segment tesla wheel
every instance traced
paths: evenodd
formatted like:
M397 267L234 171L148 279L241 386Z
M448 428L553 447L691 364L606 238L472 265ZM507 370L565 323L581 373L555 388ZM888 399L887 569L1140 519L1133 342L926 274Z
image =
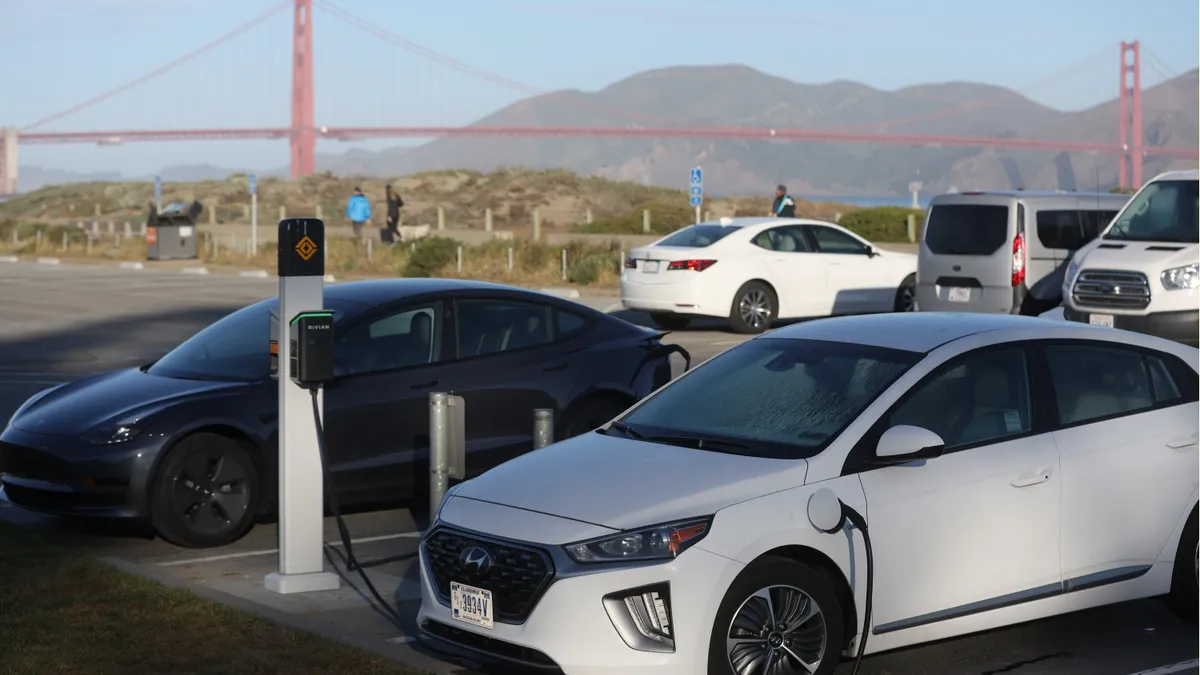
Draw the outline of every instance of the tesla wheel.
M761 333L769 329L775 319L777 310L777 300L772 290L762 282L752 281L742 286L735 295L731 310L730 321L734 330L739 333L750 334Z
M152 523L158 535L171 543L188 548L210 548L229 544L243 536L252 525L260 497L258 471L251 457L233 440L212 433L198 433L182 440L169 452L157 474L152 494Z
M1175 559L1171 591L1168 597L1168 602L1173 612L1189 623L1196 623L1200 596L1200 546L1198 542L1198 511L1194 509L1184 528Z
M708 675L827 675L837 669L844 644L843 611L833 591L833 585L823 572L790 559L769 557L752 563L734 581L719 607L711 638Z
M654 313L649 316L654 324L666 330L676 331L686 329L692 321L691 317L667 313Z
M898 288L894 302L894 312L911 312L916 310L915 299L916 301L916 282L914 273L906 277Z
M632 405L613 396L597 396L586 401L576 410L564 419L559 439L563 440L583 434L598 428L617 417Z

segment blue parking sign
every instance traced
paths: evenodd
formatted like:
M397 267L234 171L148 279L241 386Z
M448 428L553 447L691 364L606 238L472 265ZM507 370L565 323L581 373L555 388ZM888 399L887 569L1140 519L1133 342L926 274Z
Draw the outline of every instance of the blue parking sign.
M698 167L691 169L690 176L690 183L695 186L702 185L702 169Z
M691 206L696 207L703 205L703 197L693 196L690 201Z
M691 197L698 198L703 196L703 188L700 186L693 186L691 189Z
M249 184L249 191L252 195L256 193L256 174L249 174L248 178Z

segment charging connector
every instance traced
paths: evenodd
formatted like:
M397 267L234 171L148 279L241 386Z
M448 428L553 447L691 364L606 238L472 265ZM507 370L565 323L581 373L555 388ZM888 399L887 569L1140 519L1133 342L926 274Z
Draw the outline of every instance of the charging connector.
M873 591L873 549L866 520L862 514L839 499L830 488L821 488L809 498L808 513L810 521L816 529L827 534L833 534L843 531L847 521L862 533L866 555L866 593L863 621L854 664L850 675L857 675L864 655L872 617Z

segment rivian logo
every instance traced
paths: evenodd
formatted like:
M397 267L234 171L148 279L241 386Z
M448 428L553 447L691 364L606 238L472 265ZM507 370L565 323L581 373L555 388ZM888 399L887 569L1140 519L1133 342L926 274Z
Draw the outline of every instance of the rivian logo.
M318 250L317 246L310 237L304 236L296 245L295 250L297 253L303 260L308 261Z

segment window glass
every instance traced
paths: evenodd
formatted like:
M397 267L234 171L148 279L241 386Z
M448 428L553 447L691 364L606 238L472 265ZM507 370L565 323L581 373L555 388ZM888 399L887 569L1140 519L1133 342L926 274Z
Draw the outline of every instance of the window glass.
M1151 356L1146 359L1153 387L1155 403L1164 403L1176 401L1183 399L1181 391L1171 375L1170 370L1164 359Z
M710 245L739 229L735 226L726 226L702 224L689 226L679 230L658 243L659 246L685 247L703 248Z
M732 452L763 457L796 458L810 457L853 421L872 401L923 356L916 353L855 344L796 339L758 338L720 355L643 402L620 421L652 441L655 437L701 449L723 450L719 440L738 444Z
M944 204L933 206L929 213L924 235L925 244L932 253L939 255L963 255L988 256L998 251L1009 240L1008 207L999 205L965 204Z
M580 330L586 325L587 320L577 314L559 309L555 310L557 326L557 331L559 336L568 335Z
M938 434L949 449L980 443L1001 441L1005 438L1029 432L1032 428L1031 409L1026 359L1023 349L1013 348L970 355L952 364L922 383L909 398L891 413L887 426L910 425L924 428Z
M783 252L811 252L807 240L798 227L777 227L765 231L756 236L752 243L768 250Z
M1036 215L1038 239L1044 247L1054 249L1075 249L1096 238L1101 230L1108 225L1117 212L1112 211L1066 210L1040 210Z
M818 226L809 226L809 230L814 236L819 251L823 253L846 254L864 254L867 248L859 240L833 228Z
M442 330L441 303L431 303L407 308L357 325L336 337L335 356L340 366L349 374L373 372L433 363L439 361Z
M1150 380L1142 353L1118 347L1083 345L1054 345L1046 348L1056 395L1061 424L1072 424L1145 409L1154 405L1150 387Z
M551 307L532 303L495 299L469 299L456 301L459 358L464 358L520 349L552 342Z
M1109 240L1184 243L1197 243L1200 239L1200 212L1200 184L1195 180L1164 180L1148 184L1134 197L1104 237Z

